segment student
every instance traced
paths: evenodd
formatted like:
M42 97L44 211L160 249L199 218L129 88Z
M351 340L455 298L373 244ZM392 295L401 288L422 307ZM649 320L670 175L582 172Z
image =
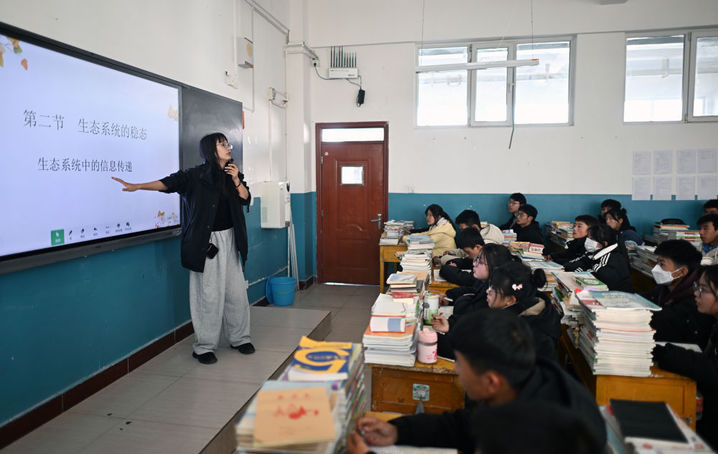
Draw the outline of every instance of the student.
M538 213L538 211L533 205L525 204L520 207L516 215L516 225L512 228L517 235L517 241L534 243L539 244L543 244L544 240L539 223L535 220Z
M633 293L634 289L630 277L630 269L627 257L618 250L617 238L614 231L607 224L599 224L590 228L585 243L586 254L563 265L566 271L589 271L600 280L607 285L609 289Z
M446 333L456 326L460 318L482 309L488 308L487 297L487 290L489 286L489 280L496 269L508 263L521 261L504 245L489 244L484 246L474 262L473 276L477 279L473 287L460 287L448 290L446 294L440 296L440 303L444 305L448 304L447 298L453 302L454 309L452 315L447 318L443 316L436 316L432 322L432 327L439 332ZM447 336L438 336L438 352L441 357L454 358L453 349L450 344Z
M464 317L449 336L456 355L455 369L459 380L469 399L487 406L494 406L512 402L550 402L583 415L601 445L605 445L606 437L605 424L591 395L586 388L567 373L555 362L536 356L532 332L523 318L506 311L483 310ZM365 441L372 445L383 446L396 444L460 449L464 453L472 452L478 440L473 439L470 416L471 410L467 408L441 414L422 414L402 417L386 422L371 417L359 418L358 427L364 434ZM515 431L517 435L522 433L523 429Z
M711 199L704 203L703 208L703 213L704 215L709 214L718 214L718 199Z
M702 243L702 257L701 265L709 265L718 264L718 214L709 213L701 217L697 222Z
M428 235L434 241L433 256L441 256L447 250L456 248L455 240L456 232L450 220L450 216L437 204L430 204L425 211L425 218L429 227L427 231L412 232L421 235ZM405 243L408 236L404 236L403 240Z
M535 348L537 356L557 361L557 345L561 335L560 316L544 293L538 290L546 284L546 277L544 271L540 269L533 271L526 265L514 262L498 267L491 276L489 287L487 291L487 302L490 309L500 309L511 312L525 318L533 333L535 341Z
M657 263L652 272L654 279L658 285L654 289L643 296L660 306L662 310L654 313L652 318L651 325L656 331L654 336L655 340L697 344L701 347L705 346L714 323L715 318L698 313L693 292L693 285L698 279L701 255L692 244L684 240L667 240L656 247Z
M601 211L598 219L600 223L605 223L605 214L609 211L613 209L617 209L621 210L622 206L620 202L614 199L605 199L601 204Z
M613 208L605 213L605 223L611 227L621 238L625 244L625 242L631 241L639 245L643 244L643 241L640 235L630 223L625 209L617 209Z
M590 228L598 224L598 220L594 217L590 215L580 215L575 218L573 229L573 240L567 242L565 250L548 254L544 249L545 260L550 260L562 265L572 260L580 257L586 252L584 247L585 239Z
M516 214L521 205L525 205L527 201L525 196L521 193L513 193L510 197L508 203L508 210L511 214L511 217L507 221L507 222L500 226L501 231L512 230L516 222Z
M471 227L479 230L483 238L485 243L503 244L504 237L500 229L496 226L487 222L482 222L477 212L473 210L463 210L457 217L455 221L458 228L463 229Z
M474 412L472 419L473 436L476 441L474 454L505 454L522 453L545 454L600 454L605 452L602 445L583 416L572 410L547 402L519 402L515 401L500 406L477 408ZM511 428L521 428L520 436Z
M664 346L656 346L653 351L654 362L660 367L666 370L686 376L696 381L697 387L704 398L702 418L697 421L697 433L709 444L715 449L718 449L718 397L718 322L711 331L707 345L703 348L702 353L687 350L670 343ZM694 287L694 293L698 312L714 318L718 318L718 266L713 265L705 268L702 272L698 281Z
M440 270L440 276L449 282L463 286L473 286L476 280L471 271L467 272L463 270L471 270L473 267L473 261L480 253L484 245L484 241L482 236L478 230L473 228L467 228L462 230L457 234L456 239L457 245L467 257L461 258L456 258L443 265Z

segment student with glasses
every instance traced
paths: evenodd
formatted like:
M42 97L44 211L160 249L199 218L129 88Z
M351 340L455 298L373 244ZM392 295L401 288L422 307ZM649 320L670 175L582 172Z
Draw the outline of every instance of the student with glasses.
M714 450L718 448L718 323L714 323L707 343L700 353L683 348L669 343L664 346L655 346L653 353L655 363L660 367L666 370L686 376L696 381L698 390L704 396L704 403L702 417L697 422L697 432ZM693 284L694 293L697 311L718 320L718 265L712 265L703 269L697 282Z
M201 364L211 364L217 361L214 351L218 348L221 330L225 332L232 347L244 354L250 354L255 351L250 339L250 313L247 292L248 284L242 272L247 258L248 242L243 207L248 207L251 197L243 175L236 164L232 163L231 146L223 133L212 133L200 139L200 152L205 162L193 168L179 171L159 180L136 184L126 182L119 178L111 177L124 186L122 191L150 190L181 194L183 202L181 256L182 265L190 270L189 289L190 310L195 336L193 355Z

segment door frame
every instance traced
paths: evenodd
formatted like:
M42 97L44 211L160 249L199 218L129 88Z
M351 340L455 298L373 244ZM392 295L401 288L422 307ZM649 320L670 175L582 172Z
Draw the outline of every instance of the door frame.
M328 123L315 123L315 158L316 180L316 191L317 203L316 210L317 260L317 277L318 283L324 282L324 273L323 269L324 257L323 258L324 250L323 243L321 239L322 233L322 225L323 221L321 212L322 202L322 177L321 132L325 129L352 128L375 128L380 127L384 129L384 136L382 152L383 156L383 183L382 192L383 196L382 211L383 217L388 216L388 140L389 136L388 127L388 121L375 121L371 122L350 122ZM384 222L388 219L382 219L382 228Z

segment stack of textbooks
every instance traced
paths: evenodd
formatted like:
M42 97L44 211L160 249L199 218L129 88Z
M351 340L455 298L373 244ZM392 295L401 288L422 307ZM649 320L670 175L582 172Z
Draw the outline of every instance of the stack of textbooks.
M397 245L399 242L402 236L409 232L413 227L413 221L401 221L390 220L384 223L384 233L381 237L379 243L381 245Z
M511 242L515 242L517 239L517 234L512 230L504 230L502 232L504 236L504 240L502 244L506 246L508 246Z
M427 250L431 251L434 246L434 242L432 238L428 235L424 235L412 234L406 240L408 250L419 250L423 251Z
M366 363L376 364L393 365L409 367L413 366L415 361L416 345L416 329L417 323L409 324L405 324L405 332L394 332L372 331L371 321L365 331L362 340L365 350L364 354Z
M290 364L278 380L265 382L236 426L238 452L307 452L328 454L342 452L348 431L353 430L357 419L366 412L366 399L362 348L360 344L340 342L320 342L303 337Z
M401 317L405 318L407 323L415 323L418 311L418 302L419 298L414 298L416 292L406 291L394 291L387 294L379 294L371 309L372 316L391 317Z
M579 328L583 318L584 312L578 298L579 292L591 290L607 291L608 287L589 272L577 272L551 271L557 283L552 292L552 302L562 315L561 323L566 325L570 340L577 346L578 342Z
M701 248L701 242L698 230L691 230L689 225L683 224L663 224L659 222L654 223L653 236L656 242L660 244L662 242L667 240L678 239L686 240L692 243L697 248Z
M549 240L562 247L565 248L568 241L573 240L573 224L566 221L551 221L547 226L547 234Z
M520 257L523 261L536 260L544 260L542 253L544 249L544 245L535 243L525 242L511 241L508 246L511 251Z
M578 299L584 313L583 322L580 326L578 347L595 375L622 375L642 377L649 376L652 363L652 351L655 346L654 331L650 326L652 313L661 309L659 307L637 294L613 291L601 292L595 290L578 293Z
M403 271L415 271L430 272L431 270L432 253L431 248L427 250L408 250L401 256L400 265Z
M632 267L642 273L650 277L652 276L651 271L655 266L657 262L657 257L655 253L655 246L641 245L635 248L633 253L629 256Z
M412 273L404 273L401 272L397 273L393 273L387 278L386 283L391 291L397 290L408 291L414 291L417 286L417 276Z

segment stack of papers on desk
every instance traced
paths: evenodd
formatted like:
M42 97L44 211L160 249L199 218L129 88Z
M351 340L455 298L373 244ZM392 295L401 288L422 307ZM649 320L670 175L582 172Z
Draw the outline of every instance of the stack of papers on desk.
M384 223L384 230L386 238L394 238L398 239L415 227L414 226L413 221L394 220L390 220Z
M431 248L426 250L407 250L402 256L400 263L401 268L405 271L418 271L430 273L431 269L432 252Z
M434 246L434 242L430 236L424 235L413 234L408 237L406 241L408 250L432 250Z
M408 367L413 366L415 361L416 341L416 323L406 327L405 333L393 333L375 332L371 330L371 325L368 326L363 336L362 342L365 348L364 356L367 363L403 366Z
M607 292L586 291L578 293L578 299L584 312L583 322L579 331L578 347L586 359L594 374L640 376L649 376L652 363L652 351L655 346L654 331L650 326L652 313L660 308L637 294L612 291Z
M417 279L416 275L408 273L392 273L387 279L386 284L392 289L413 289L416 287L416 283Z
M399 317L403 317L410 323L416 320L417 310L417 304L412 296L405 298L396 296L403 296L403 292L396 292L392 295L388 294L379 294L371 309L372 316Z

